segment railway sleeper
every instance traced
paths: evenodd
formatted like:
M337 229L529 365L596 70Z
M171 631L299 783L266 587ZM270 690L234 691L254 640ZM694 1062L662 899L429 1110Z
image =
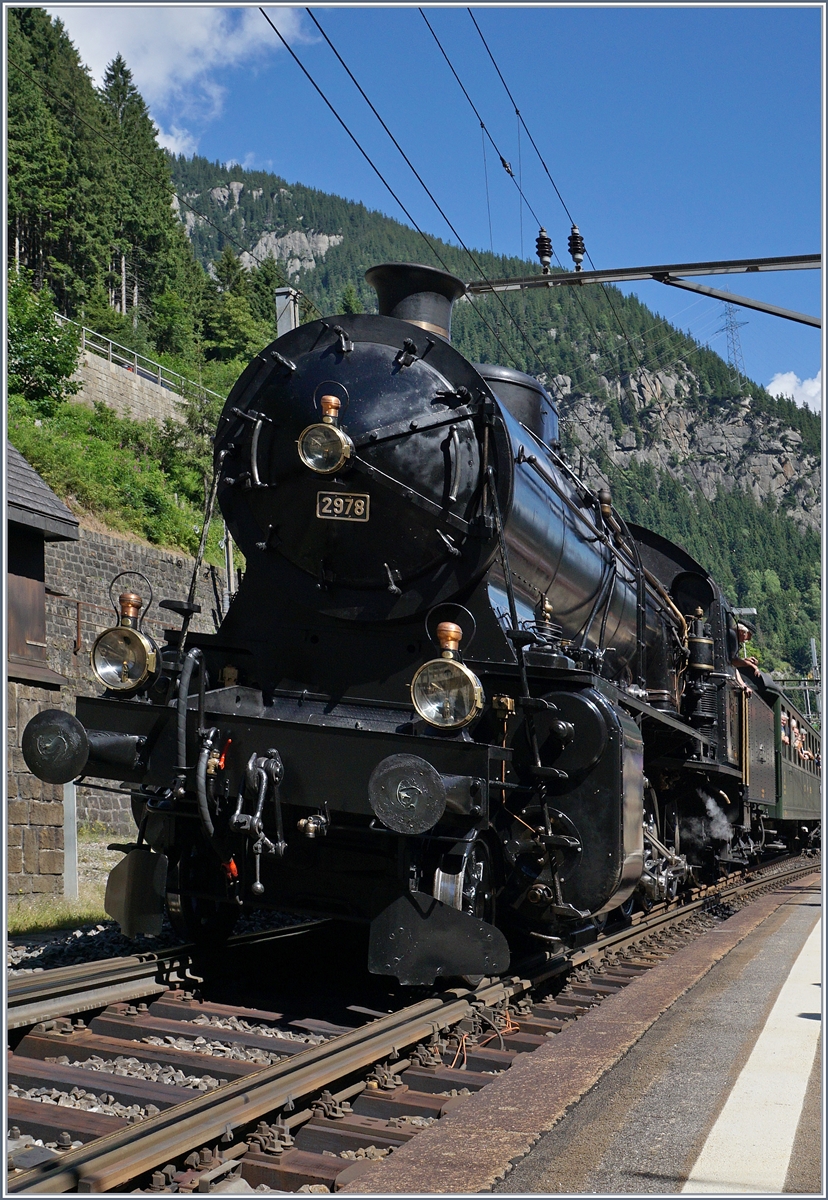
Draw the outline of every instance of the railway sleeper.
M426 1093L439 1094L453 1088L458 1089L467 1088L471 1091L478 1091L492 1081L493 1075L477 1071L454 1069L450 1067L433 1068L412 1066L402 1072L400 1079L413 1090Z
M316 1153L332 1152L338 1155L343 1151L355 1151L373 1145L378 1149L395 1149L409 1140L417 1132L415 1128L404 1133L402 1127L392 1126L388 1121L355 1115L347 1120L314 1117L299 1129L295 1139L295 1148Z
M124 1056L136 1058L141 1062L180 1069L194 1075L209 1074L221 1080L232 1080L261 1069L260 1063L237 1060L137 1042L129 1042L74 1030L71 1035L58 1037L27 1034L14 1052L19 1057L28 1057L45 1061L64 1055L76 1061L84 1061L95 1055L108 1059ZM89 1071L91 1079L97 1077Z
M296 1191L305 1184L324 1184L334 1191L336 1179L350 1164L338 1156L301 1150L293 1148L277 1156L250 1152L241 1159L242 1178L255 1189L259 1184L264 1184L276 1190Z
M383 1118L390 1118L404 1116L439 1117L464 1100L465 1096L448 1096L414 1090L404 1083L391 1090L364 1090L353 1103L354 1112L361 1115Z
M35 1100L11 1096L6 1101L7 1119L9 1126L17 1126L33 1138L39 1138L45 1142L58 1141L62 1133L68 1132L72 1140L78 1140L84 1143L93 1141L127 1125L126 1119L92 1112L83 1109L52 1105L45 1105Z
M446 1051L441 1056L445 1065L451 1068L457 1063L464 1064L457 1069L475 1072L486 1072L503 1070L510 1067L519 1052L494 1048L489 1044L482 1048L470 1042L462 1052L457 1048Z
M118 1011L118 1006L113 1006L91 1021L89 1027L93 1033L115 1038L137 1041L144 1037L154 1036L163 1038L169 1035L194 1041L199 1037L265 1050L279 1055L290 1056L307 1049L310 1043L263 1035L236 1029L194 1024L185 1020L169 1020L152 1017L142 1013L130 1014Z
M206 1001L196 998L190 993L179 991L169 991L157 1000L152 1002L146 1011L153 1017L177 1020L192 1020L194 1016L212 1016L224 1019L240 1018L246 1021L274 1027L286 1026L304 1032L328 1037L350 1032L358 1026L342 1025L319 1019L293 1019L286 1014L252 1008L244 1008ZM113 1010L121 1006L112 1005Z
M115 1102L129 1106L138 1103L142 1108L152 1103L160 1110L182 1103L201 1093L195 1089L95 1071L85 1068L47 1062L32 1058L22 1058L10 1053L8 1057L7 1073L8 1083L26 1089L50 1087L68 1093L77 1088L96 1095L104 1094L113 1096Z

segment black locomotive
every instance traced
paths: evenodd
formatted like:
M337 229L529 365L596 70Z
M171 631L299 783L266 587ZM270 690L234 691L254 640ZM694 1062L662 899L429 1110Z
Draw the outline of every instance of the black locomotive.
M77 700L77 718L53 712L34 719L24 735L24 754L35 773L57 782L83 774L130 783L140 838L109 880L108 907L128 932L159 928L162 901L187 936L224 937L242 909L259 906L370 923L369 967L406 984L503 972L515 944L562 950L642 906L673 898L688 881L753 861L764 848L811 839L819 814L818 786L802 813L768 833L763 818L777 801L750 741L751 709L772 719L780 697L760 675L749 692L733 663L738 654L737 621L719 587L681 548L620 518L607 491L591 492L559 454L557 406L537 380L506 367L470 364L450 343L451 308L465 287L450 274L417 265L386 264L366 273L378 294L380 315L341 316L304 325L277 340L250 363L227 400L215 438L216 487L221 510L247 565L238 591L216 635L187 635L188 605L170 602L185 618L160 649L140 629L141 598L121 596L121 624L101 634L91 658L105 695Z

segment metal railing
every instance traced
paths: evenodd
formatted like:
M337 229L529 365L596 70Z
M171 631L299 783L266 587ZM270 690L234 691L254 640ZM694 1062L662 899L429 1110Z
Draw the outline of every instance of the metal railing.
M213 397L223 402L225 398L207 387L188 378L171 369L109 339L56 312L55 317L60 326L73 326L80 333L80 352L89 351L115 365L119 366L184 398L194 398Z

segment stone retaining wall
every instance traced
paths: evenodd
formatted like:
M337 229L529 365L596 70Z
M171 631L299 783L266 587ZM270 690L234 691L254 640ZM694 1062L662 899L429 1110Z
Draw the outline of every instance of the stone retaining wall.
M21 733L29 721L38 711L58 706L60 693L35 685L9 681L8 686L8 769L7 812L8 816L7 889L10 897L40 893L63 894L63 790L61 786L43 783L28 772L19 749Z
M182 400L178 394L137 373L133 369L112 363L96 354L87 351L82 354L79 366L73 378L83 385L75 400L91 404L99 402L114 410L121 416L130 416L139 420L154 419L161 423L167 418L182 420Z
M160 643L164 640L164 628L179 628L180 617L157 606L160 599L187 599L194 560L177 551L139 544L113 534L103 534L81 527L79 540L45 543L46 631L48 666L68 680L60 690L10 681L8 696L8 792L9 832L8 889L11 896L41 892L63 892L63 788L42 783L27 770L20 749L20 738L27 722L37 712L49 708L63 708L73 713L75 695L101 695L101 688L90 671L90 649L98 633L117 622L108 598L109 583L119 571L140 571L152 584L155 600L143 628ZM128 796L117 791L77 788L77 815L79 823L100 823L121 836L135 834ZM195 597L203 611L194 617L190 627L193 632L214 632L218 624L223 579L213 567L202 567ZM147 586L133 575L120 581L112 591L136 590L147 599ZM106 780L90 780L105 786Z

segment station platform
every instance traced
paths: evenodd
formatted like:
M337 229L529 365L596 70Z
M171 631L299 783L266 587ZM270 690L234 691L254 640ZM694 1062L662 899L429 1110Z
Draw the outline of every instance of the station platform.
M824 1194L821 1044L821 998L823 934L819 877L808 887L791 887L784 902L710 970L690 991L676 1001L598 1083L491 1191L512 1194Z
M823 946L821 879L818 865L814 873L762 895L610 998L532 1054L520 1056L504 1074L440 1122L394 1154L344 1191L362 1194L463 1195L479 1193L570 1195L824 1194L821 1027Z

